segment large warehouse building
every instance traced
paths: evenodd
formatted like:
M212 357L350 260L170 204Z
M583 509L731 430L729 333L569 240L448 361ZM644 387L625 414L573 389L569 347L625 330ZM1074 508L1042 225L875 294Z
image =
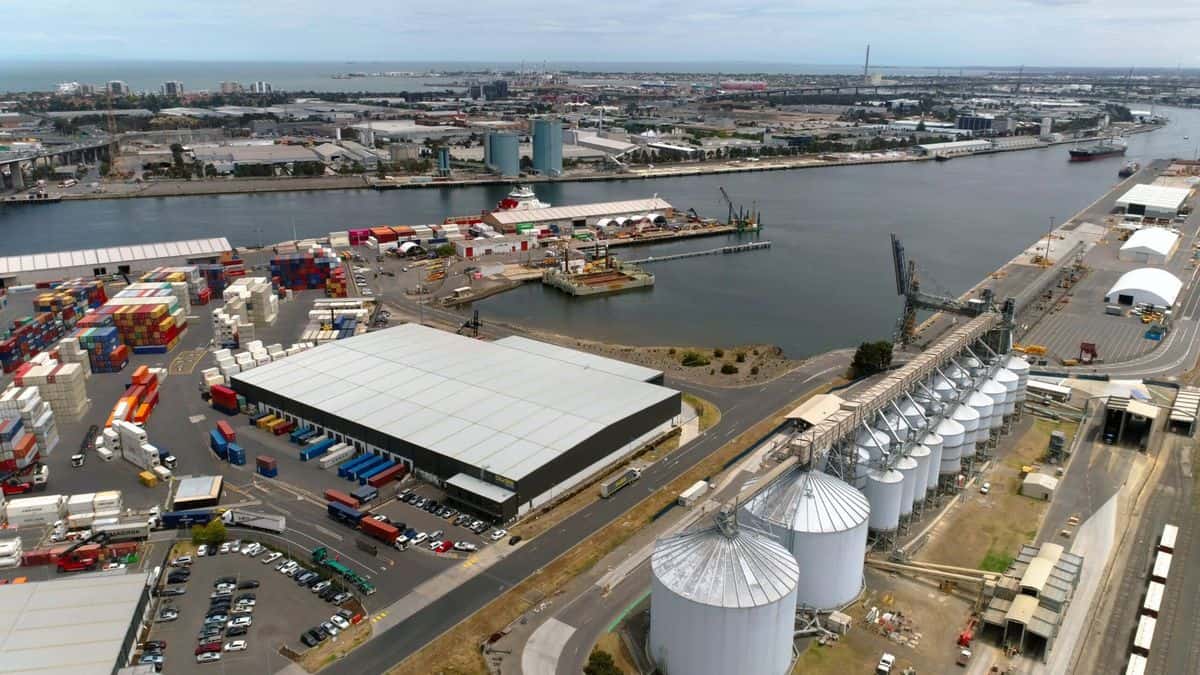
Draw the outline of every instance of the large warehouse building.
M0 257L0 288L77 277L90 277L111 274L128 274L135 270L146 270L154 267L178 265L195 262L214 262L233 248L225 237L120 246L48 253L28 254Z
M0 585L0 669L7 673L39 673L47 675L64 675L111 674L126 664L133 654L140 629L148 622L152 608L146 574L114 574L94 573L47 581Z
M659 372L520 338L485 342L414 324L408 324L333 342L234 376L230 386L264 409L316 429L363 450L405 462L418 475L442 486L454 501L504 522L561 494L611 462L672 429L681 419L681 393L649 382L662 380Z
M1117 199L1115 205L1125 210L1128 215L1142 216L1146 218L1161 218L1170 219L1179 214L1190 195L1190 190L1185 188L1151 184L1139 184L1134 186Z

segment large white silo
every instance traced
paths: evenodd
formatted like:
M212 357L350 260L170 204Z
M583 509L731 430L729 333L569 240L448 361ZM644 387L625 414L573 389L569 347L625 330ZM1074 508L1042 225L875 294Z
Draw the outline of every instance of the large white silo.
M928 473L926 485L926 495L931 496L936 493L942 458L944 441L943 437L936 433L932 432L926 434L921 444L930 450L931 454L927 469ZM940 424L936 428L940 428Z
M939 474L944 476L949 475L957 475L961 470L961 458L966 436L966 431L963 424L948 417L940 422L935 430L943 439L942 457L939 467Z
M867 452L872 460L878 461L883 454L889 451L892 445L891 437L885 432L872 429L860 429L856 437L855 443L857 447Z
M831 475L795 469L775 481L744 504L740 522L748 527L766 531L793 554L803 571L797 587L797 604L823 610L839 608L853 600L861 590L868 535L869 504L862 492Z
M923 429L926 425L923 407L911 400L905 398L898 401L898 405L900 412L909 428L917 430Z
M912 515L917 479L918 462L910 456L905 455L897 460L894 468L902 475L902 494L900 514L903 518Z
M939 374L933 378L932 385L933 390L943 401L948 402L954 400L957 396L958 392L958 388L957 384L946 377Z
M989 428L994 431L1000 429L1003 424L1004 410L1007 398L1007 391L1006 386L994 379L988 379L983 382L978 389L979 393L986 395L992 400L992 414L988 421Z
M932 457L932 452L930 448L922 444L913 447L909 455L917 464L915 480L914 492L912 497L914 506L922 502L926 497L926 493L930 472L930 464Z
M952 419L962 425L964 432L961 454L962 457L973 457L975 453L975 444L977 437L977 430L980 425L980 416L979 411L964 402L957 406L952 413Z
M1003 413L1003 417L1011 416L1015 411L1017 392L1020 385L1019 377L1012 371L1006 368L1000 368L994 376L995 381L1005 388L1005 395Z
M873 469L869 472L865 493L870 506L869 529L875 532L883 533L895 531L899 527L901 503L903 496L903 477L898 471Z
M1004 368L1010 371L1017 375L1018 379L1018 385L1016 401L1019 406L1025 401L1027 392L1027 385L1031 367L1028 361L1014 355L1007 358L1004 362Z
M686 532L658 540L651 558L652 578L649 647L658 669L668 675L724 675L741 672L785 675L791 662L799 566L790 552L765 534L727 522L721 526Z

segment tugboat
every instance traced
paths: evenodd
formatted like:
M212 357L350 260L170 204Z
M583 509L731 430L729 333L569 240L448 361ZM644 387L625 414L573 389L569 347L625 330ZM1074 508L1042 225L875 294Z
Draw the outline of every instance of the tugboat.
M1118 176L1122 178L1127 178L1135 174L1140 168L1140 164L1134 160L1126 163L1118 172Z
M1123 156L1126 152L1126 146L1123 140L1117 139L1109 139L1092 145L1073 148L1069 151L1071 162L1090 161L1115 156Z

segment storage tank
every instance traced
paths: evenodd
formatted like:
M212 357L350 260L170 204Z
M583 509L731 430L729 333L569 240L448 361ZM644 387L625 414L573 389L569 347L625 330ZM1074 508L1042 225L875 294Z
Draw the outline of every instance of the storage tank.
M909 432L909 428L901 416L893 411L889 410L877 422L875 426L876 430L884 434L887 438L892 439L906 440ZM895 440L891 441L895 444Z
M966 403L962 403L955 407L952 413L952 419L960 423L964 427L963 448L963 454L966 456L973 456L973 446L977 438L977 432L980 422L980 415L978 411ZM969 447L971 451L970 455L967 454Z
M993 430L998 430L1003 426L1004 409L1006 402L1007 394L1007 390L1005 386L994 379L988 379L981 384L978 391L987 396L992 400L992 412L988 426Z
M897 471L872 469L868 475L865 493L869 503L869 530L876 532L890 532L896 530L899 526L901 502L903 497L903 476Z
M942 369L946 374L956 385L958 389L970 388L973 384L973 379L968 371L953 361Z
M739 522L746 527L765 531L792 553L804 573L799 579L796 595L796 604L823 610L838 608L853 600L861 590L867 543L869 511L868 499L857 489L829 474L793 469L758 493L743 506Z
M961 360L961 365L969 374L974 379L978 379L985 373L984 364L978 359L973 356L969 356Z
M936 433L931 432L926 435L922 441L922 445L928 448L931 454L927 469L928 472L926 486L926 492L927 496L931 496L935 493L937 489L944 439Z
M956 399L958 392L958 387L955 383L938 373L933 379L932 388L934 391L942 400L947 402Z
M1004 416L1011 416L1015 411L1017 392L1020 385L1019 378L1015 373L1005 368L1001 368L997 372L994 378L997 383L1004 387L1006 392L1003 413Z
M930 393L923 388L919 388L913 395L914 400L921 406L926 418L933 417L940 415L944 408L944 403L941 398L936 392ZM930 387L931 392L933 387Z
M898 402L900 413L911 429L923 429L926 425L926 421L924 415L924 409L908 398L904 398Z
M978 423L974 437L976 443L983 442L987 440L990 434L990 422L994 405L991 397L982 393L978 390L974 390L966 399L965 403L978 414Z
M799 567L793 555L769 536L737 525L731 518L720 526L687 532L657 540L651 559L652 577L649 643L651 654L661 672L671 675L723 675L740 672L785 675L791 661Z
M1016 401L1018 405L1023 403L1026 397L1028 380L1030 373L1030 364L1025 360L1016 356L1009 356L1004 362L1004 368L1014 373L1018 378L1018 384Z
M930 465L932 454L931 449L923 445L916 445L911 451L909 457L915 461L917 465L916 470L914 491L912 499L914 507L925 499L930 472Z
M858 434L855 443L858 448L868 453L871 460L877 460L885 453L891 449L892 442L887 433L875 430L861 429Z
M867 476L870 469L871 456L868 451L858 446L854 446L851 451L857 453L857 460L851 480L851 484L857 489L861 490L865 488Z
M949 418L941 421L935 430L937 434L943 438L942 456L939 468L939 475L957 475L961 469L962 448L964 444L966 433L965 428L961 422Z
M902 475L902 496L900 510L902 518L912 515L916 492L918 462L910 456L903 456L895 463L895 470Z

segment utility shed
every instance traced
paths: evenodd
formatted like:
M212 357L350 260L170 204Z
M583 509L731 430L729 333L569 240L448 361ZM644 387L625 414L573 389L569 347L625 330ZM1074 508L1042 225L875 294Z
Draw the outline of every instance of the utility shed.
M146 574L105 574L93 573L47 581L0 585L0 670L6 673L37 673L41 675L108 675L124 665L134 646L140 629L148 619L150 607Z
M1133 233L1130 237L1121 247L1118 253L1118 259L1125 261L1163 265L1175 253L1180 241L1180 235L1169 229L1158 227L1145 227Z
M1182 282L1174 275L1164 270L1155 268L1140 268L1124 273L1105 295L1105 303L1124 305L1133 305L1145 303L1160 307L1173 307L1182 288Z
M787 420L796 424L803 431L820 423L839 410L845 401L836 395L832 394L820 394L812 397L791 411L787 416Z
M1148 218L1172 218L1177 215L1192 192L1185 188L1146 184L1140 184L1134 186L1116 200L1116 206L1124 209L1127 214L1142 216Z
M1036 499L1045 500L1049 500L1053 496L1058 484L1058 480L1051 476L1039 473L1029 473L1022 482L1021 491L1022 495Z

